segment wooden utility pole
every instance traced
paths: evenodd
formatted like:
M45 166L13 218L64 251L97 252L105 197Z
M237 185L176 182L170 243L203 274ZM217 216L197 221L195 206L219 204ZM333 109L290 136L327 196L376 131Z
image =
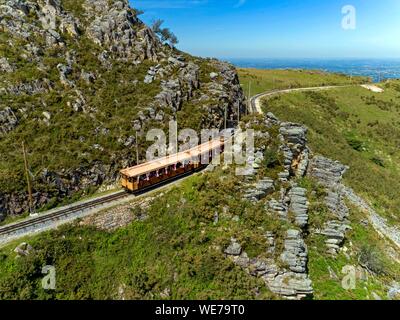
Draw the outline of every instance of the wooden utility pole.
M225 104L224 117L224 128L226 131L227 125L227 107Z
M249 80L248 95L248 107L247 114L248 114L251 108L251 80Z
M31 183L30 176L28 166L28 164L25 146L25 144L23 140L22 145L24 161L25 173L27 182L29 198L29 209L30 213L32 213L33 207L33 201Z
M176 153L179 153L179 139L178 141L179 137L178 118L178 109L176 109L175 117L176 125Z
M138 142L138 133L136 130L136 156L137 166L139 163L139 157Z

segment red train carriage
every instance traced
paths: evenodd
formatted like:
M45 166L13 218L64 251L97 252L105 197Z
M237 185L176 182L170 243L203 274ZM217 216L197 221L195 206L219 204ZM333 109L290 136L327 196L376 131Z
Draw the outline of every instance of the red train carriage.
M205 166L200 162L203 157L208 155L210 163L215 154L223 152L224 142L224 138L218 138L185 151L169 156L161 158L129 168L120 171L122 187L126 190L132 192L137 192L141 190L185 174L199 170Z

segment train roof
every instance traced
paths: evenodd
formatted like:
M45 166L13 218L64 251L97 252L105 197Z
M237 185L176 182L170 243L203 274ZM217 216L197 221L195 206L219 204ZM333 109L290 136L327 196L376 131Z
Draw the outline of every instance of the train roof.
M175 154L150 161L130 168L125 169L120 171L121 174L128 177L136 177L162 169L171 166L175 164L180 163L194 159L198 162L201 155L205 154L210 151L214 150L221 147L224 143L222 139L218 138L205 143L185 151L180 152Z

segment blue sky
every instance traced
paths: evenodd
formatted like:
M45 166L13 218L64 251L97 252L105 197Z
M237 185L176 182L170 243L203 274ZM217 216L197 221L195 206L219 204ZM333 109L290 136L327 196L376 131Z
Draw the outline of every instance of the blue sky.
M178 48L195 55L223 58L400 58L400 0L283 0L131 0L131 5L146 12L140 17L148 24L158 18L165 20L165 26L169 27L177 35L180 42ZM352 30L343 30L342 25L342 7L351 4L356 10L356 28Z

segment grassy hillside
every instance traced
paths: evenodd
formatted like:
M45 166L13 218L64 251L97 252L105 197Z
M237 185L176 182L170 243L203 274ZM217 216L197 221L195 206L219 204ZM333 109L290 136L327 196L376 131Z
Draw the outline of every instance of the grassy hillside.
M80 0L66 0L51 2L52 10L42 8L47 2L28 2L24 10L19 10L20 2L0 0L0 221L28 214L29 209L22 148L23 140L27 150L28 165L32 182L34 210L49 209L68 199L73 200L96 191L104 183L115 184L120 169L137 163L136 151L143 160L150 142L146 141L146 133L152 128L167 129L170 120L179 119L178 127L196 129L222 126L225 111L228 118L237 119L233 114L242 109L243 96L234 67L216 60L198 58L182 52L161 41L157 35L137 17L137 11L129 6L129 1L105 0L98 1ZM49 26L43 21L50 21ZM46 18L41 17L46 12Z
M302 87L322 86L327 85L344 85L371 82L369 78L363 77L351 77L341 74L328 73L317 70L265 70L255 69L239 68L238 71L243 89L247 97L249 93L250 88L250 97L268 90L293 88Z
M313 152L335 159L351 167L345 177L346 183L357 191L373 205L375 209L394 223L400 224L400 200L397 195L400 188L400 154L399 150L400 142L400 95L399 84L394 81L383 85L385 93L374 93L361 87L343 88L321 92L312 92L294 93L272 98L264 103L264 110L272 112L282 119L305 124L309 129L309 141Z
M36 251L23 258L12 251L22 240L10 244L0 250L0 299L160 299L278 299L267 288L261 279L250 275L226 258L224 251L233 237L237 239L250 258L263 257L278 260L284 249L284 235L287 229L298 229L290 222L284 222L266 211L268 200L280 198L280 187L287 188L289 184L277 182L276 191L259 202L244 201L242 197L246 189L246 178L235 176L233 167L225 168L216 167L215 171L192 177L159 195L145 211L134 204L130 208L132 216L141 217L145 212L147 219L138 219L124 228L108 232L77 224L25 239ZM265 109L273 112L283 120L295 121L306 124L310 129L308 136L313 151L343 162L351 167L346 176L346 183L352 186L395 222L398 203L394 193L398 188L396 184L398 156L395 149L397 136L393 133L389 142L384 134L386 127L395 128L397 113L398 84L392 83L385 86L386 92L379 95L357 87L326 92L298 93L274 98L266 102ZM377 295L386 300L388 288L393 281L400 278L400 265L388 256L386 244L370 225L360 224L367 217L356 208L350 207L350 230L343 249L337 257L327 254L324 239L313 231L330 217L323 202L327 193L313 180L306 177L292 181L307 190L307 198L310 203L308 232L304 232L308 249L308 271L314 287L314 299L374 299ZM270 133L270 139L261 138L256 141L256 146L267 145L265 161L256 178L269 177L276 179L277 173L282 171L282 159L276 157L278 127L267 128L259 124L261 116L247 116L242 121L255 128ZM361 263L373 271L357 279L355 291L342 288L343 267L351 265L360 268ZM40 283L43 276L40 271L43 265L55 265L57 270L57 289L53 291L42 290ZM271 254L266 250L265 231L276 234L276 251ZM368 125L374 118L373 113L380 117L377 125Z
M232 236L238 237L251 258L265 251L263 230L281 230L281 225L272 219L266 219L261 207L242 200L238 182L244 179L235 176L232 168L192 177L166 192L152 203L146 214L148 218L141 221L136 221L127 227L113 232L101 231L91 227L83 227L78 224L64 227L57 231L48 232L32 238L25 239L36 251L26 257L17 257L13 250L22 240L17 241L8 245L0 251L0 299L7 299L178 299L271 299L276 298L266 288L261 279L251 277L225 257L223 250L229 243ZM57 291L48 291L41 289L41 280L43 276L40 272L42 265L55 265L57 270ZM140 216L144 211L138 206L132 205L131 211L133 216ZM219 220L215 220L215 213L219 214ZM162 294L169 291L167 298Z

